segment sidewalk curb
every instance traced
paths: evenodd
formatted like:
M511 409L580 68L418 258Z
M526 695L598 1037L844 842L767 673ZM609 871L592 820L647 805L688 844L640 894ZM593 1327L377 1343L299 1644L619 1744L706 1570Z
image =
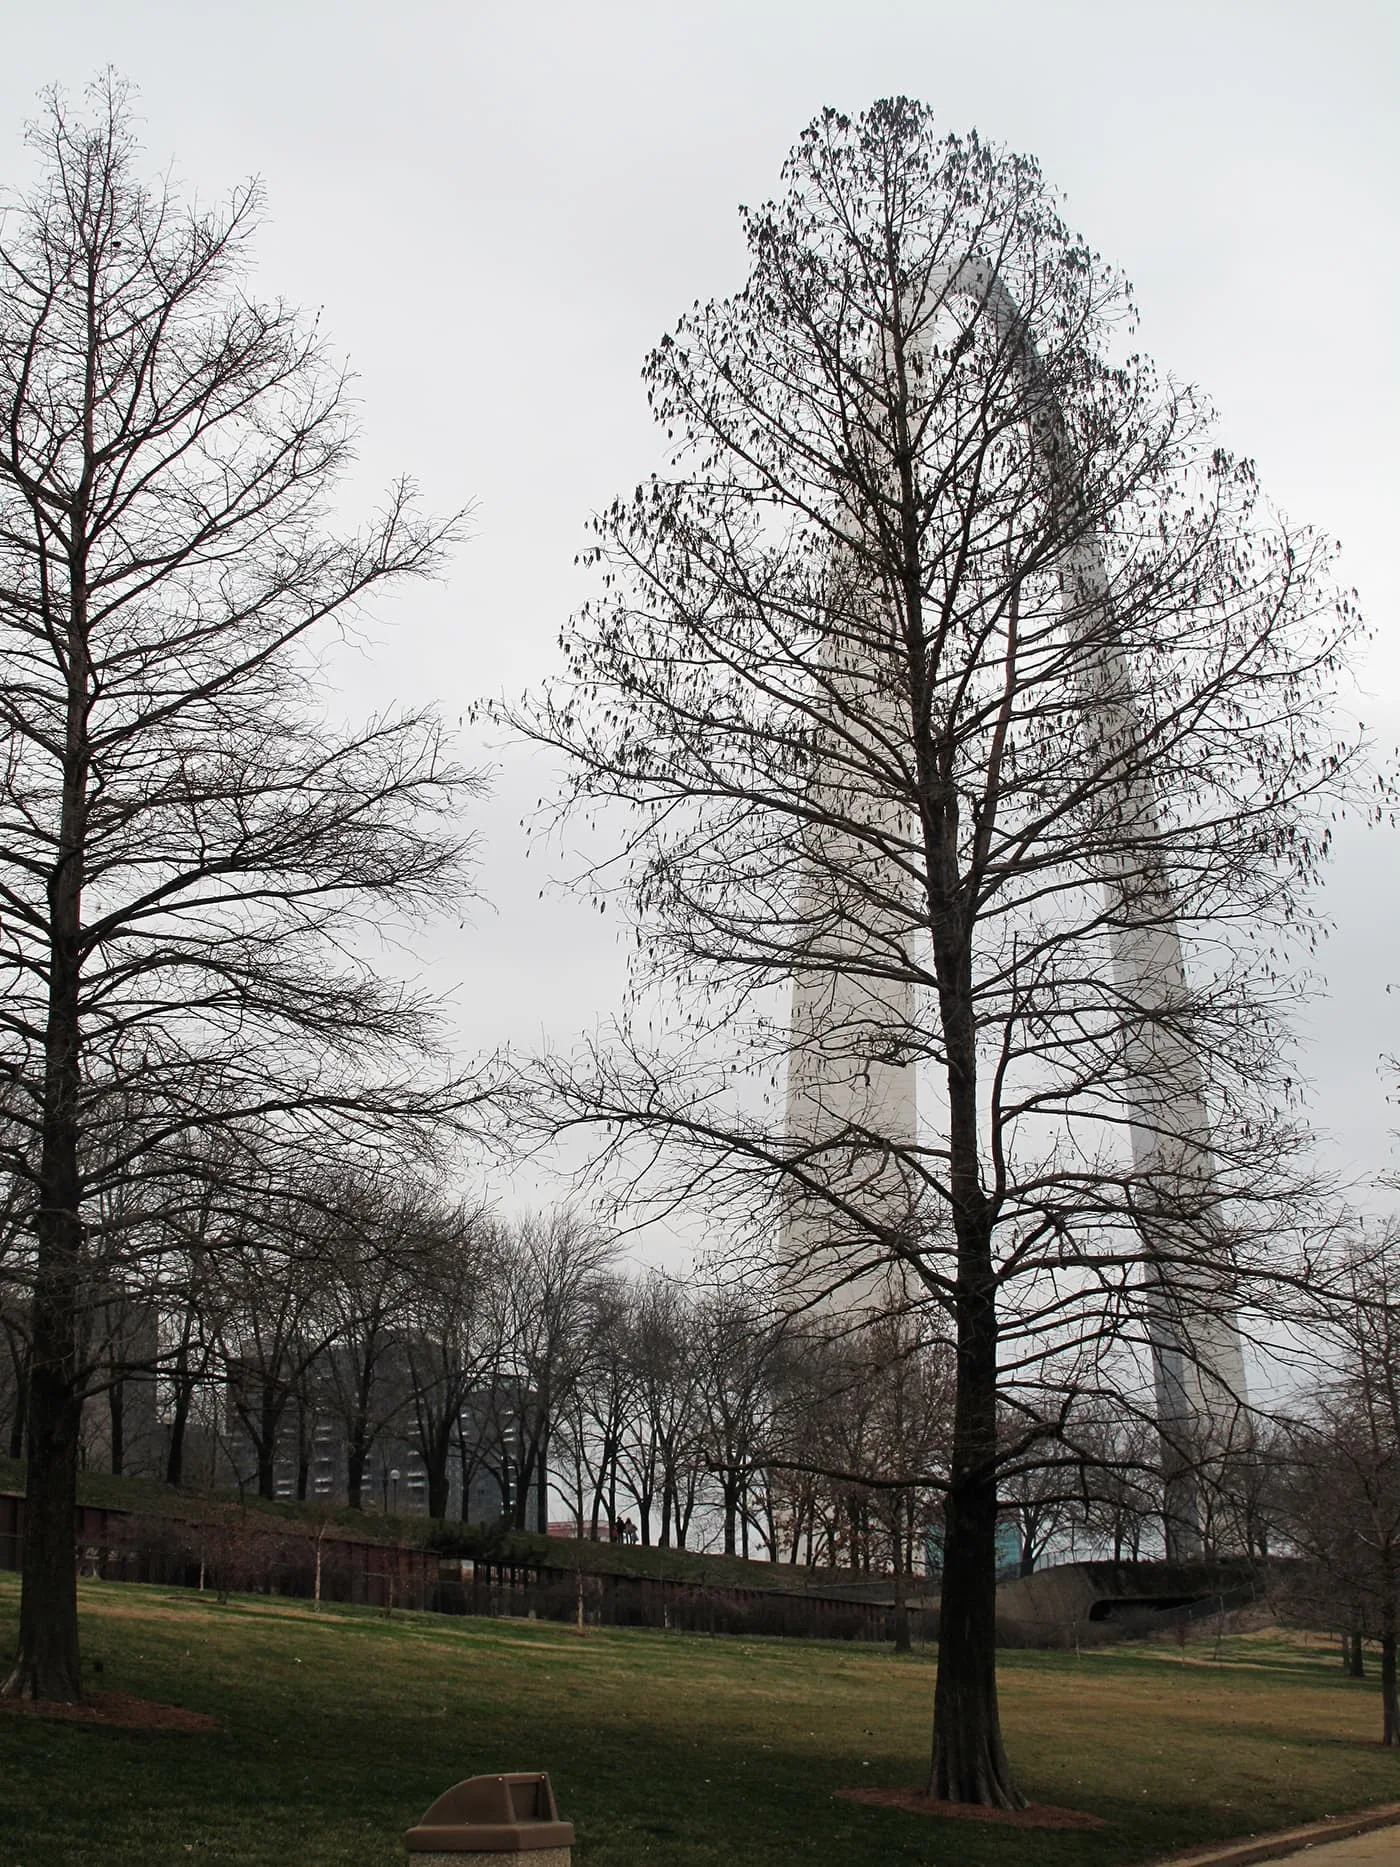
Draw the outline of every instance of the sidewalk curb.
M1328 1819L1305 1826L1226 1844L1210 1850L1157 1857L1148 1867L1253 1867L1257 1864L1279 1860L1321 1844L1367 1833L1400 1823L1400 1803L1393 1803L1352 1815Z

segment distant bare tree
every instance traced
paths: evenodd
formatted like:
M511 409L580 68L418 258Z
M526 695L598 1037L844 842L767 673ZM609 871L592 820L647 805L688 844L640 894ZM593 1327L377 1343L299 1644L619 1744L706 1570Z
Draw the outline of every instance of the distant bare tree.
M619 1520L618 1495L626 1437L634 1419L638 1379L633 1337L633 1289L627 1277L614 1273L598 1278L590 1297L590 1317L585 1326L589 1352L566 1408L577 1420L576 1434L592 1490L585 1512L587 1534L596 1539L602 1517L611 1532ZM636 1499L643 1521L642 1541L650 1542L647 1518L650 1502L649 1467L633 1463L632 1469L642 1492Z
M495 1438L505 1463L503 1493L511 1499L511 1514L517 1527L547 1528L547 1469L555 1421L574 1397L592 1356L601 1284L614 1265L618 1248L612 1236L578 1215L561 1208L546 1215L531 1215L504 1229L500 1249L500 1274L495 1286L497 1313L494 1338L501 1344L501 1362L492 1393ZM532 1489L537 1497L536 1525L526 1523Z
M167 1483L178 1486L185 1482L187 1434L201 1402L222 1406L224 1395L214 1396L223 1319L218 1302L222 1284L217 1274L216 1250L221 1238L227 1189L221 1184L217 1151L206 1153L206 1171L189 1178L186 1199L175 1203L167 1215L170 1248L179 1266L167 1280L162 1315L165 1332L160 1363L161 1378L168 1397L168 1430L165 1475Z
M334 1339L339 1320L326 1312L322 1297L329 1267L325 1238L318 1227L309 1229L297 1190L273 1183L239 1215L238 1228L221 1240L213 1282L215 1307L219 1320L220 1364L227 1404L252 1450L257 1495L268 1499L276 1495L275 1468L305 1392L307 1379Z
M1002 1518L1015 1527L1019 1546L1018 1569L1022 1578L1031 1575L1053 1539L1069 1520L1074 1500L1074 1488L1061 1468L1024 1463L1017 1469L1009 1472L1003 1477L1000 1489Z
M717 1484L725 1553L749 1555L749 1493L771 1450L776 1377L781 1339L780 1325L766 1306L741 1289L721 1286L706 1293L696 1305L693 1322L705 1461Z
M1352 1241L1344 1249L1340 1296L1320 1316L1330 1374L1315 1387L1303 1416L1293 1427L1271 1505L1283 1533L1307 1563L1306 1573L1285 1585L1290 1607L1353 1638L1358 1658L1361 1634L1380 1641L1383 1745L1400 1748L1400 1688L1397 1684L1397 1652L1400 1641L1400 1232L1389 1230Z
M422 1458L426 1474L428 1515L436 1519L445 1518L449 1495L451 1458L461 1439L464 1410L497 1376L505 1346L500 1332L500 1295L505 1272L503 1232L487 1212L467 1202L445 1207L428 1196L419 1199L402 1221L406 1245L404 1266L409 1288L401 1350L405 1362L407 1395L403 1413L407 1433ZM466 1510L470 1473L464 1466L462 1505Z
M633 1347L637 1370L637 1423L634 1430L635 1460L655 1458L659 1478L661 1510L658 1542L683 1548L700 1495L702 1410L693 1302L682 1283L653 1273L641 1285L634 1314Z
M389 1179L386 1186L375 1176L349 1170L328 1186L326 1195L331 1231L323 1301L334 1318L334 1345L326 1357L322 1381L325 1408L344 1434L347 1498L350 1509L363 1509L365 1477L374 1448L405 1405L400 1364L412 1297L414 1261L413 1243L422 1205L409 1182Z
M334 727L320 704L318 658L377 588L435 572L457 526L424 523L402 483L361 533L337 537L325 521L354 441L344 379L317 330L284 304L259 302L247 276L260 193L247 184L220 211L198 212L141 179L127 96L112 79L95 87L86 118L52 92L30 137L41 171L30 193L11 200L0 237L0 838L0 1013L7 1171L23 1183L36 1216L30 1293L29 1477L18 1659L6 1690L55 1700L80 1697L73 1514L92 1278L111 1287L124 1239L93 1224L105 1188L171 1172L171 1156L215 1127L272 1118L306 1131L327 1115L363 1133L406 1108L461 1104L465 1089L425 1090L419 1060L431 1029L425 1005L356 953L364 923L447 903L462 871L461 803L472 782L448 757L431 716L387 712L354 731Z
M1113 1561L1140 1560L1146 1528L1160 1516L1159 1449L1155 1426L1145 1417L1110 1401L1087 1407L1074 1426L1074 1444L1079 1454L1080 1509L1086 1530L1094 1541L1107 1546Z

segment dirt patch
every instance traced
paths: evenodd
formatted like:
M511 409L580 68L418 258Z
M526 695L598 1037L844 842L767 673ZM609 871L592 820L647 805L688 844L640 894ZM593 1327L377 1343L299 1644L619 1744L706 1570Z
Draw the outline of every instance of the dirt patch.
M936 1800L916 1789L852 1788L833 1792L842 1798L874 1806L899 1808L923 1816L946 1817L1028 1828L1055 1829L1098 1829L1106 1825L1102 1819L1087 1812L1034 1803L1022 1810L1008 1811L977 1805Z
M190 1732L209 1732L219 1729L218 1722L213 1716L184 1707L165 1704L119 1693L103 1691L92 1693L81 1703L14 1698L0 1699L0 1711L52 1720L128 1730L160 1730Z

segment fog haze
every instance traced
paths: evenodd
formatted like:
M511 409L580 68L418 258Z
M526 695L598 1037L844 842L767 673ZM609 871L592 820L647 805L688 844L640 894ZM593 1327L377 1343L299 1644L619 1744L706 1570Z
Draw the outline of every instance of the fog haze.
M784 151L824 104L854 111L892 91L923 97L947 129L969 129L1038 157L1073 226L1136 284L1143 348L1214 398L1222 442L1257 459L1264 485L1291 516L1333 532L1374 633L1358 704L1386 762L1400 733L1396 491L1396 8L1384 4L952 5L946 0L675 5L271 4L54 4L9 17L0 87L0 179L23 181L21 129L43 84L76 90L109 63L137 85L148 159L207 202L252 172L264 178L270 212L258 245L260 289L314 309L357 371L365 438L350 505L407 469L434 510L473 507L473 534L442 588L405 597L334 670L348 711L432 697L454 721L478 696L519 691L557 666L556 637L586 586L574 563L589 516L661 460L638 377L642 356L689 303L735 289L745 272L736 206L774 193ZM497 754L494 797L481 809L483 902L468 925L430 929L420 957L435 983L454 988L456 1026L467 1049L566 1037L610 1015L621 981L622 949L611 921L572 901L538 897L547 868L524 853L519 822L551 777L518 751ZM1318 964L1330 989L1306 1019L1304 1061L1329 1159L1368 1182L1392 1164L1384 1052L1400 1050L1393 930L1400 904L1400 848L1393 833L1344 829L1325 902L1337 931Z

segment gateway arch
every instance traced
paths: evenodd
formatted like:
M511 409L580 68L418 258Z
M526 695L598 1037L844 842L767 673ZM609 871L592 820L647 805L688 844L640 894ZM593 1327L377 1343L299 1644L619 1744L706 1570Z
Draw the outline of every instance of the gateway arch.
M875 835L824 847L824 860L810 866L804 915L821 912L827 924L825 967L794 973L785 1115L788 1144L824 1182L823 1200L795 1203L784 1219L784 1254L800 1279L825 1258L824 1306L858 1318L875 1314L893 1299L890 1283L857 1268L840 1276L842 1213L853 1234L891 1219L910 1197L894 1162L918 1148L918 1112L914 1066L901 1060L899 1034L913 1027L914 987L896 964L882 977L882 951L908 933L868 907L883 891L861 889L860 865L871 864L879 829L867 801L864 820ZM1105 860L1100 879L1109 901L1114 985L1137 1027L1128 1061L1127 1112L1134 1172L1144 1187L1189 1183L1199 1196L1210 1187L1211 1140L1203 1071L1171 1015L1186 996L1186 978L1168 876L1160 860ZM1146 1261L1143 1302L1151 1348L1164 1480L1168 1556L1186 1558L1201 1552L1203 1524L1195 1461L1207 1462L1247 1446L1245 1370L1239 1329L1228 1300L1212 1298L1209 1270L1193 1277L1188 1251L1170 1242L1170 1220L1138 1214ZM1030 438L1052 494L1072 499L1079 478L1065 423L1017 305L991 265L973 259L931 281L937 306L953 296L971 299L1010 358L1028 402ZM1131 744L1134 736L1133 671L1108 627L1091 634L1081 676L1086 718L1101 741ZM1066 552L1057 573L1067 616L1108 617L1111 600L1103 544L1092 536ZM1159 815L1149 773L1130 769L1124 780L1120 806L1142 846L1157 848ZM832 886L833 871L851 881L858 901L830 913L815 894ZM824 770L819 746L815 786L841 783ZM838 963L844 945L855 963L846 971ZM824 678L839 685L840 669L826 668Z

